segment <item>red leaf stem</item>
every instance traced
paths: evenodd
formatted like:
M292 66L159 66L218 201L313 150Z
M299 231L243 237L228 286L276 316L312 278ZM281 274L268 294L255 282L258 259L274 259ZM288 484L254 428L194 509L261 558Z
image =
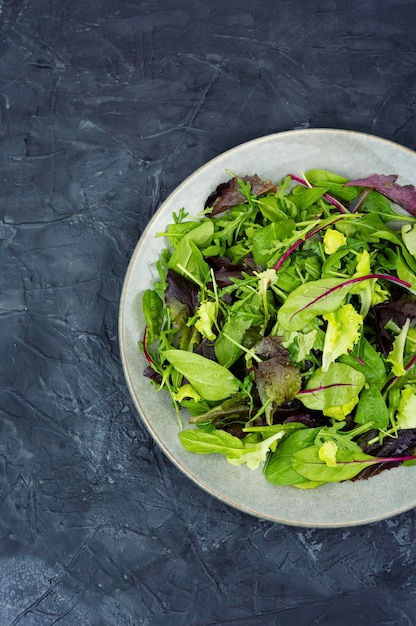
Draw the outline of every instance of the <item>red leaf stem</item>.
M322 195L329 203L333 205L341 212L345 214L348 213L348 212L342 204L337 200L330 195L326 193ZM289 174L289 175L294 181L299 183L306 187L315 187L315 186L311 184L306 182L305 180L295 175L291 174Z
M342 216L337 216L331 221L323 225L318 226L307 233L304 238L300 238L293 244L292 244L279 260L274 267L276 272L283 264L294 250L298 248L305 241L310 238L324 228L333 224L342 219Z

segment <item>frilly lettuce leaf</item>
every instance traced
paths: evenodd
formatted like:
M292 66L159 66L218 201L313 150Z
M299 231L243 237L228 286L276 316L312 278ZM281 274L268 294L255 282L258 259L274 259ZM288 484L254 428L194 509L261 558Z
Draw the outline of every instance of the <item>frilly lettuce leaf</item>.
M338 357L351 351L359 339L360 335L360 331L363 321L363 317L354 308L351 304L345 304L338 309L323 316L327 322L327 326L322 357L322 371L327 372L330 364L335 361Z
M328 229L325 233L323 240L325 254L329 255L334 254L340 247L346 244L346 238L344 234L335 229Z
M212 327L216 320L218 312L218 308L216 302L212 301L205 301L207 302L202 302L197 311L197 320L195 324L195 328L201 333L201 335L211 341L215 340L216 336L212 329Z
M351 293L355 293L360 296L361 304L361 314L365 317L369 311L370 307L385 301L389 297L389 293L375 280L369 280L361 283L358 283L352 286ZM368 275L371 273L371 259L368 250L364 250L357 254L357 263L354 277L360 277Z
M395 417L396 419L396 424L399 429L416 429L416 388L409 386L401 390L401 394L397 412Z
M338 446L336 442L331 440L327 440L319 447L318 451L318 455L320 460L325 462L329 467L336 467L337 463L336 455L338 450Z

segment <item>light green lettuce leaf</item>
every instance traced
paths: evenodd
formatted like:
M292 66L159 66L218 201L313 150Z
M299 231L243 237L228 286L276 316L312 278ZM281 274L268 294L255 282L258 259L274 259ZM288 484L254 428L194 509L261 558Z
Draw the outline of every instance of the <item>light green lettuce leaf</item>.
M410 324L410 319L408 318L402 328L400 332L396 337L393 343L393 349L389 354L386 360L392 364L392 371L395 376L403 376L406 372L403 361L407 335L409 330Z
M416 255L416 225L404 224L401 230L402 238L406 247L410 253L414 256Z
M270 448L273 444L284 437L286 433L285 429L283 428L265 439L259 439L257 435L249 435L244 439L240 439L223 430L216 430L212 432L206 432L198 430L184 430L179 433L179 438L183 446L187 451L199 454L223 454L226 458L228 462L234 465L241 465L246 464L250 469L255 470L265 461Z
M322 360L322 370L326 373L330 364L343 354L348 354L353 348L360 338L360 331L363 321L363 317L354 308L351 304L345 304L338 309L323 316L327 323Z
M399 429L411 429L416 428L416 388L408 386L401 391L400 399L397 412L395 417L396 419L396 424Z
M218 312L218 307L216 302L210 301L205 301L200 304L197 311L197 320L195 324L195 328L201 333L201 335L211 341L215 340L216 336L212 329L212 327L216 320Z

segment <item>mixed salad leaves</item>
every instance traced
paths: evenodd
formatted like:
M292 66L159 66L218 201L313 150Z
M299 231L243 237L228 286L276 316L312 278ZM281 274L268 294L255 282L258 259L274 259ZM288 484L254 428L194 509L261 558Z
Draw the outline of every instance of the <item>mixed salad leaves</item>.
M145 373L159 389L167 390L179 415L186 408L190 427L183 428L179 418L179 438L186 451L201 454L223 454L231 465L246 465L253 470L262 465L266 479L274 484L311 488L327 483L367 477L394 466L416 462L416 188L397 184L397 176L376 175L354 181L324 170L311 170L300 176L289 175L277 184L252 176L234 176L214 190L196 218L181 209L162 236L167 243L157 262L158 280L142 297L146 328L141 347L149 364Z

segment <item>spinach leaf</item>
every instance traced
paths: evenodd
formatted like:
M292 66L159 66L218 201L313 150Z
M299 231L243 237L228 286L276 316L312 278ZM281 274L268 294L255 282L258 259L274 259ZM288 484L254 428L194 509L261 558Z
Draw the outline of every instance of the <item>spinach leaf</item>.
M374 427L380 430L388 428L389 422L389 412L386 403L380 390L377 386L372 385L365 389L361 392L354 419L357 424L365 424L371 421Z
M343 185L348 182L348 179L336 173L332 172L328 170L318 169L311 169L306 172L306 179L315 185L319 183L333 183L337 185Z
M386 369L383 360L378 352L369 342L366 338L362 337L359 343L355 345L353 349L349 354L345 354L339 357L339 362L346 364L360 372L365 376L367 383L377 385L382 387L386 380Z
M358 446L354 449L339 450L337 453L337 461L335 465L329 466L326 462L321 460L318 446L314 445L297 451L294 455L291 462L293 470L306 479L311 481L330 482L338 482L351 479L368 466L368 461L373 462L375 458L364 453Z
M265 469L265 476L269 483L277 485L293 485L300 484L305 482L305 477L298 473L292 466L292 459L297 452L312 445L320 428L308 428L299 430L292 434L281 442L276 451L271 454Z
M161 299L155 291L148 288L143 294L142 303L142 307L145 318L147 331L146 336L146 340L149 345L159 339L162 327L164 314L163 309L163 304Z
M276 221L255 231L252 240L252 252L255 263L260 266L267 267L267 263L274 254L276 249L276 244L291 236L295 228L295 222L290 219L285 219Z
M312 320L315 316L332 312L342 304L346 296L355 284L368 280L381 279L393 282L409 288L410 284L393 275L381 274L370 274L354 277L348 280L340 279L323 279L306 283L296 288L289 296L283 304L278 313L278 321L284 329L292 331L300 330Z
M207 263L206 263L200 250L192 239L186 236L179 242L168 263L168 268L188 278L199 285L204 285L209 276L210 269Z
M235 393L239 390L240 384L230 371L218 363L200 355L182 350L171 349L163 351L163 355L173 366L178 372L184 376L195 389L201 397L209 401L221 401Z

